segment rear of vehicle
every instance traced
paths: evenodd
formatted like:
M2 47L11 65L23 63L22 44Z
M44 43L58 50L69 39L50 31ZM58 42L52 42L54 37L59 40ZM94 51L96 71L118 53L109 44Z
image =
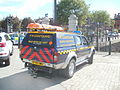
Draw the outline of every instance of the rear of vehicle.
M21 49L20 56L23 61L29 63L29 65L39 66L40 69L50 67L50 68L54 68L54 65L53 64L57 63L57 54L58 56L56 49L56 43L55 43L56 41L55 36L56 38L56 33L47 33L41 32L37 33L39 32L36 32L32 33L28 33L23 40L21 45Z
M18 34L10 34L10 36L12 40L13 44L18 44Z
M19 34L15 33L14 34L10 34L10 36L12 40L13 44L18 44L19 36ZM25 36L26 35L20 34L20 43L21 43Z
M12 55L13 51L13 45L10 39L9 35L2 33L0 33L0 61L1 63L5 62L6 65L9 65L10 64L9 57L10 59L10 55Z

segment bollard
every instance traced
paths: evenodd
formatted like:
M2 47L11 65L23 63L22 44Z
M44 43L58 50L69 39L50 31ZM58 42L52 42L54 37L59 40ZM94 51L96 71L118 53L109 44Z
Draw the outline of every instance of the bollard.
M110 37L108 37L109 45L109 51L108 55L111 55L111 42Z
M19 29L19 33L18 42L18 49L20 49L20 31Z

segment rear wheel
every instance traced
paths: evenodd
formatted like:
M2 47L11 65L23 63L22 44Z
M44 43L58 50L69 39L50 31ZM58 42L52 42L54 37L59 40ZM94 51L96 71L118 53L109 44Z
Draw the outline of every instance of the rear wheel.
M10 57L8 57L8 58L5 62L5 66L9 66L10 64Z
M75 60L73 58L69 63L67 67L65 68L67 69L61 70L62 75L67 78L69 78L73 77L73 76L75 72L76 67L75 64Z
M14 55L13 54L13 46L12 48L12 52L11 50L10 56Z
M93 62L93 58L94 54L93 52L88 60L88 64L92 64Z

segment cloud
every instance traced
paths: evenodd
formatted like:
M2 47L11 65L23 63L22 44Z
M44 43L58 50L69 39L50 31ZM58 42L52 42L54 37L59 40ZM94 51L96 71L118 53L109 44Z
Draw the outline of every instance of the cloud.
M3 6L0 6L0 10L1 12L5 12L9 14L8 15L10 14L15 16L19 16L17 17L22 18L30 16L34 16L35 18L34 13L37 12L39 13L40 8L49 3L51 3L49 4L53 3L53 0L0 0L0 5L1 5ZM12 3L16 3L14 6L14 4L10 5L11 1ZM17 3L18 1L20 3ZM6 6L7 4L9 6ZM4 6L5 3L6 5ZM47 7L46 5L45 7Z
M46 0L48 1L44 0L35 0L30 2L30 0L25 0L24 5L20 8L19 8L17 12L17 16L23 17L30 16L33 14L34 16L34 12L38 12L39 14L40 7L44 6L46 3L49 3L53 1L54 0ZM48 8L49 8L49 7L48 6Z

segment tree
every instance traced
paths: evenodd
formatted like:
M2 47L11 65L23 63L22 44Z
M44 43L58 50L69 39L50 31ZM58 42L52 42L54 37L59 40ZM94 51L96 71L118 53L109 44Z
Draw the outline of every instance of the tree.
M14 30L15 32L19 30L19 26L18 28L19 24L19 19L17 17L9 16L5 18L0 21L0 28L1 28L3 32L9 32L7 30L7 28L8 30L7 25L12 25L13 32ZM9 22L8 19L8 18L10 18Z
M0 22L0 25L1 31L6 32L7 26L6 19L2 19Z
M25 18L24 18L21 23L21 27L23 31L27 31L27 28L26 28L29 23L33 23L34 21L29 17Z
M62 25L67 25L68 23L68 18L73 12L78 18L78 23L80 24L84 24L88 14L88 7L89 9L88 4L87 6L84 0L61 0L57 6L57 14L56 19L57 17L57 23L61 24Z
M110 16L108 12L106 11L100 10L98 11L93 11L90 16L92 21L92 22L101 24L105 24L110 25L111 20L110 22Z
M13 30L14 32L18 32L19 31L19 27L20 21L18 17L13 17L12 24L13 22Z
M111 19L110 27L111 26L113 28L115 24L115 20Z

